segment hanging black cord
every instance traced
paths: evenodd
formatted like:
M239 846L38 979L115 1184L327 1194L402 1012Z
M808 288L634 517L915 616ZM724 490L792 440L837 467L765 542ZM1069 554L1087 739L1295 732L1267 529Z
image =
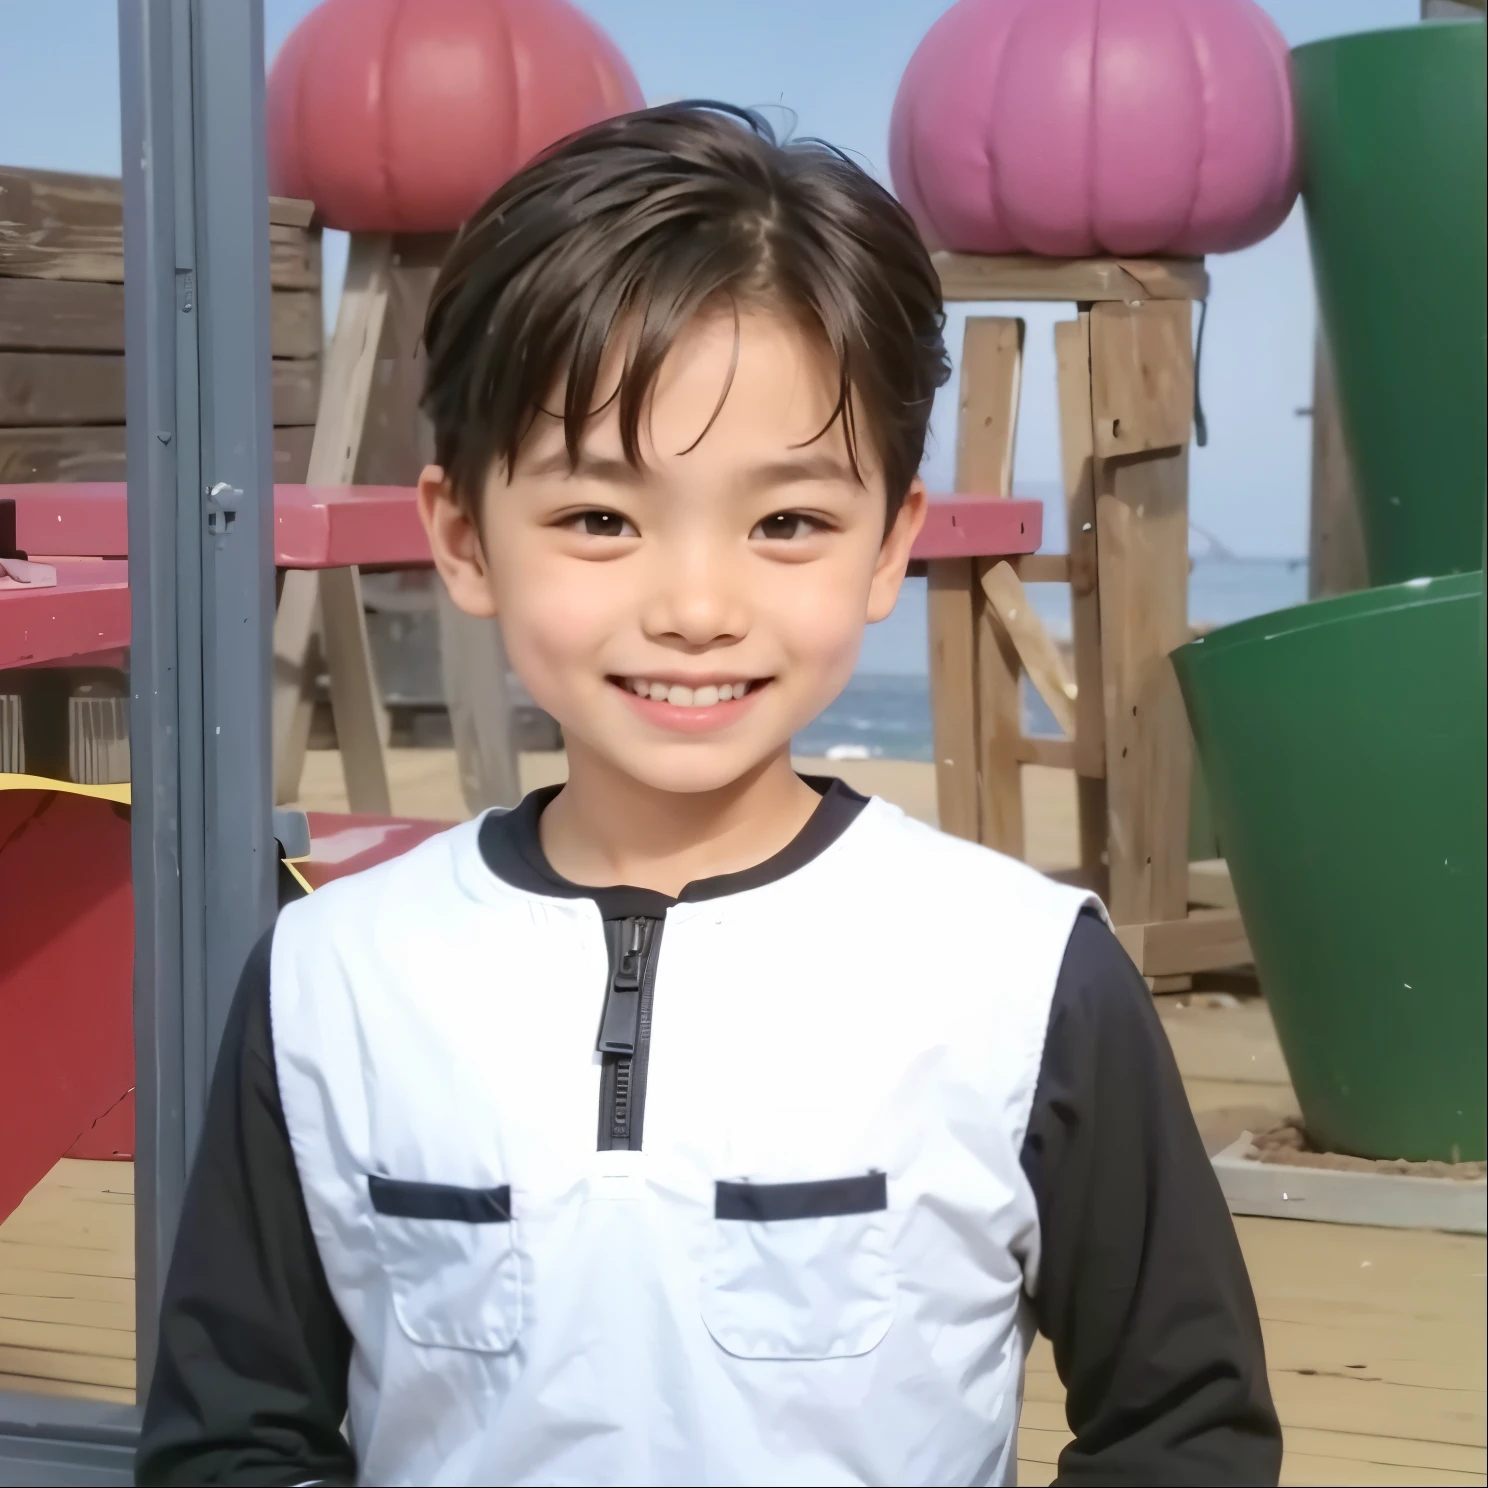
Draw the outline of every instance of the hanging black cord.
M1200 321L1196 340L1194 378L1194 403L1193 418L1196 444L1201 448L1206 446L1208 437L1207 424L1201 398L1200 374L1205 324L1207 317L1207 298L1200 302Z

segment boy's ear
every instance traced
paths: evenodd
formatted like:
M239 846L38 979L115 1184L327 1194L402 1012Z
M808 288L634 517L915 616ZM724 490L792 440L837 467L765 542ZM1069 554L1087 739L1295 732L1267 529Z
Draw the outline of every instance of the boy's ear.
M430 465L423 468L418 481L418 506L437 570L457 608L476 618L496 618L499 609L491 585L479 527L458 501L442 467Z
M913 545L925 522L927 496L923 481L917 476L913 481L882 544L870 588L867 618L868 623L875 623L886 618L895 605L905 576Z

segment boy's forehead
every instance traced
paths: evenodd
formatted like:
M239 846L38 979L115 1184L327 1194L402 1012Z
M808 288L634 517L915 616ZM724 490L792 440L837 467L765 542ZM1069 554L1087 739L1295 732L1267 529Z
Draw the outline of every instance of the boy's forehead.
M852 457L838 407L842 375L824 338L792 317L764 310L734 313L728 310L697 315L677 334L641 404L636 425L637 451L645 465L691 456L695 464L744 459L796 462L818 479L844 472L852 480ZM579 464L624 460L622 379L627 375L628 340L618 336L606 353L589 415L578 434ZM519 456L519 469L542 474L558 464L567 469L563 410L568 372L565 368L554 391L535 415ZM858 449L859 461L873 464L870 450Z

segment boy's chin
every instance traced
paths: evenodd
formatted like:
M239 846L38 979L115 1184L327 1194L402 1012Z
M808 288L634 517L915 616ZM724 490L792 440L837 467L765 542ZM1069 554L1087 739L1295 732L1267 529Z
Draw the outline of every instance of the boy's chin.
M677 795L698 795L725 790L758 773L762 767L788 753L788 744L764 750L720 742L703 744L698 742L636 751L606 751L609 766L647 790Z

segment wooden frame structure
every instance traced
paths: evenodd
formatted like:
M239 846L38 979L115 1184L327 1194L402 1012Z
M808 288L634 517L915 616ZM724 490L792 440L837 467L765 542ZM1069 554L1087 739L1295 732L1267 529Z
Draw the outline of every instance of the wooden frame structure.
M1020 857L1024 850L1021 767L1028 762L1072 768L1077 777L1081 881L1102 894L1129 954L1155 987L1172 987L1192 973L1245 963L1251 959L1238 914L1228 909L1189 915L1188 810L1192 762L1189 727L1168 654L1188 639L1188 441L1194 403L1192 302L1208 295L1208 277L1200 260L1060 259L940 254L936 258L946 302L1072 301L1077 316L1055 326L1068 554L932 565L929 574L932 699L940 818L944 829ZM965 324L955 486L966 494L1009 495L1021 378L1022 320L974 315ZM1073 674L1027 604L1024 583L1065 582L1072 592ZM1062 726L1064 738L1025 738L1020 721L1019 678L1024 670Z
M0 167L0 482L121 481L125 479L124 266L121 181L117 178ZM313 209L308 202L269 198L271 381L276 481L304 482L319 394L322 333L320 232L312 226Z

